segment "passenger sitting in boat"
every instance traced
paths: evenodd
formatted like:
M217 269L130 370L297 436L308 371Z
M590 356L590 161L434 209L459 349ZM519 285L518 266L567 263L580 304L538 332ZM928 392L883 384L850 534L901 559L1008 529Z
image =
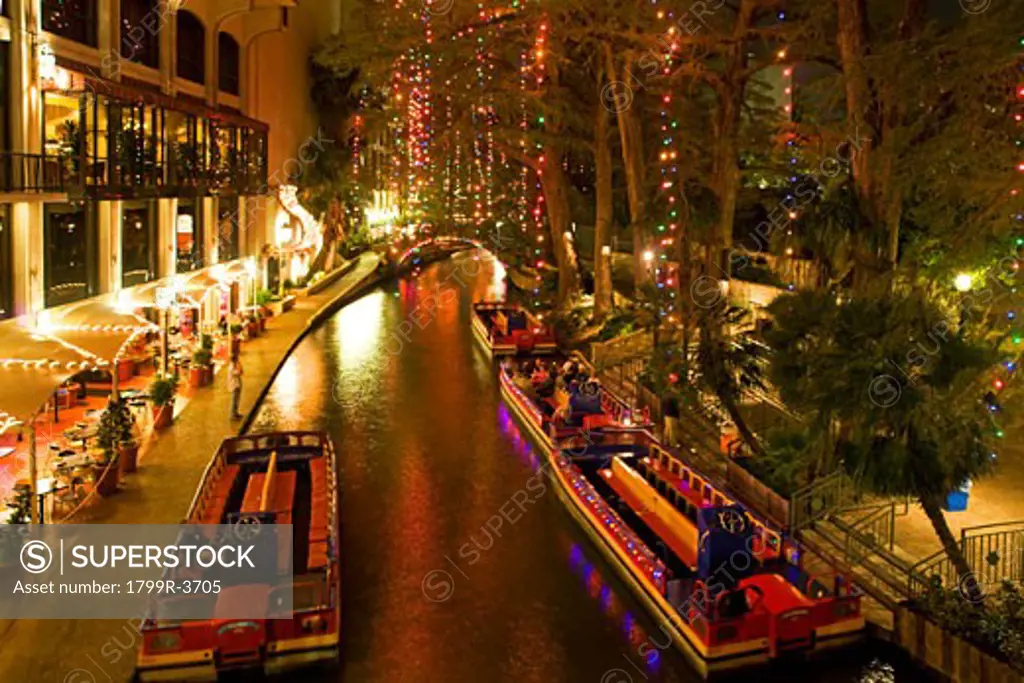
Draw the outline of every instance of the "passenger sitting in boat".
M543 362L539 362L536 366L531 376L531 382L536 388L545 383L549 380L550 376L548 372L544 366Z

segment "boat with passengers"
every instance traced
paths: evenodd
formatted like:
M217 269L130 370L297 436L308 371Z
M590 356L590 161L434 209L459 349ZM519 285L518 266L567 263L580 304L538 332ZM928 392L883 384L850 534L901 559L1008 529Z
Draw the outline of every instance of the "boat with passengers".
M572 404L570 415L550 415L545 401L510 362L500 368L501 392L512 413L544 450L548 474L560 499L649 613L703 676L768 663L784 657L803 656L848 644L863 637L860 591L839 574L813 576L805 567L800 547L746 508L708 478L662 447L649 431L626 422L617 399L601 388L601 400Z
M281 585L236 585L224 588L212 598L211 620L182 620L166 617L175 613L175 603L184 600L211 600L211 596L169 596L156 602L142 628L142 641L137 657L135 679L139 681L217 680L219 674L233 670L255 670L270 674L316 663L335 663L339 655L341 619L337 461L330 438L324 433L296 431L254 434L225 440L207 468L191 504L185 523L193 525L232 525L244 533L244 525L293 525L291 551L278 562L290 571L291 581ZM274 606L276 591L290 591L293 608L286 618L250 619L228 618L242 600Z
M550 354L557 352L557 345L552 330L535 316L519 305L496 301L482 301L473 304L472 328L475 337L492 356L500 356L522 354Z

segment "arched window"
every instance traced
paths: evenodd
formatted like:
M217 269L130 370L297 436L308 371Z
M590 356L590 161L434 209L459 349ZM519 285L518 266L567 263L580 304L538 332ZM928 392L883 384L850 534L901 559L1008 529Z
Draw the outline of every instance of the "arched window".
M198 84L205 84L205 28L199 18L187 10L177 10L177 75L182 78Z
M218 37L219 87L221 91L234 95L240 95L240 46L233 36L225 32L221 32Z
M121 54L123 58L155 69L159 68L159 30L162 26L159 11L159 0L120 0L121 20Z

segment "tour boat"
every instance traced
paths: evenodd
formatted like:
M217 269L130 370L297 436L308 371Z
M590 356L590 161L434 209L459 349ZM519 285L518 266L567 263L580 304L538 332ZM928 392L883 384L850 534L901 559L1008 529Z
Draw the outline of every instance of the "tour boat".
M292 582L275 586L250 584L225 588L215 597L211 620L176 620L163 617L174 612L169 603L179 600L207 599L211 596L182 596L161 598L144 622L135 675L137 681L217 680L219 673L232 670L254 670L272 674L312 664L337 662L339 654L341 617L337 464L332 444L327 434L312 432L280 432L249 435L225 440L207 468L192 503L185 523L199 525L242 524L256 520L261 524L292 524L293 535L291 554L280 561L292 571ZM285 618L231 619L232 606L242 601L259 600L273 606L276 591L290 591L293 601L291 614Z
M781 657L805 655L848 644L863 637L864 619L861 613L861 592L840 575L814 577L804 569L800 548L660 445L647 430L627 427L612 412L564 421L547 421L544 409L502 368L500 378L502 394L512 412L545 452L545 468L559 498L663 631L704 678L723 671L767 664Z
M519 305L500 302L478 302L473 304L473 315L472 326L475 337L491 355L540 354L553 353L558 349L551 329Z

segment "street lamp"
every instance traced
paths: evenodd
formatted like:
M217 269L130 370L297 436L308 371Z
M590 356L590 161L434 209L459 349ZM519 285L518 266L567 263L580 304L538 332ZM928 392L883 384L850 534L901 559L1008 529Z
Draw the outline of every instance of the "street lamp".
M973 276L968 273L959 273L954 279L954 286L959 292L964 293L970 290L973 285Z

